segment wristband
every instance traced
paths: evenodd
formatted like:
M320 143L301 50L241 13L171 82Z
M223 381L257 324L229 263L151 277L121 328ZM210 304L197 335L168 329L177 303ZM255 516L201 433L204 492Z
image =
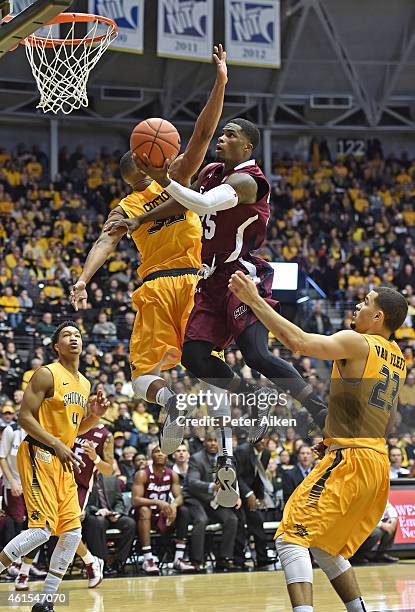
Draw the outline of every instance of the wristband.
M93 462L96 466L97 465L101 462L101 457L97 455L97 456Z

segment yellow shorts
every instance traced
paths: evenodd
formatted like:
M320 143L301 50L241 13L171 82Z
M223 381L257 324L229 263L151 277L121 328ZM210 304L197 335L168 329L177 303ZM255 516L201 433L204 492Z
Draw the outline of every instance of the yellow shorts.
M132 378L149 373L159 366L164 370L171 368L180 363L182 348L187 321L194 304L194 293L199 277L193 274L187 274L182 276L170 277L162 277L146 282L133 293L132 300L137 312L133 330L130 341L130 355Z
M66 472L58 458L47 451L24 441L20 445L17 455L17 463L21 481L24 498L27 510L29 527L44 527L48 525L53 535L59 535L65 531L81 527L80 515L81 511L78 500L77 486L72 472Z
M367 448L348 448L331 452L319 463L296 489L289 499L284 509L283 517L275 536L283 535L283 541L294 543L308 548L317 547L335 556L340 554L347 559L353 555L377 525L383 514L387 503L389 490L389 463L387 455Z

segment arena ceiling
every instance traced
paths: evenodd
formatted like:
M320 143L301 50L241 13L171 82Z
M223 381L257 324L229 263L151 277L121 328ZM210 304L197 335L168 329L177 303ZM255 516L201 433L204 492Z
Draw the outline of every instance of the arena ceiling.
M277 70L231 66L224 113L224 117L242 115L271 130L297 131L300 127L302 132L354 130L405 132L415 130L415 4L414 0L281 0L282 68ZM96 121L122 125L147 116L162 116L172 119L179 125L193 124L206 100L206 95L213 82L214 68L204 63L160 58L156 57L156 0L147 0L146 5L145 54L141 56L108 51L90 77L90 108L69 117L65 121ZM24 52L21 48L0 61L0 121L45 118L36 110L37 92ZM215 39L223 40L223 0L215 0ZM114 98L117 89L127 89L136 100ZM86 0L76 0L73 10L86 11ZM322 108L316 108L310 96L325 98ZM338 109L338 98L344 98Z

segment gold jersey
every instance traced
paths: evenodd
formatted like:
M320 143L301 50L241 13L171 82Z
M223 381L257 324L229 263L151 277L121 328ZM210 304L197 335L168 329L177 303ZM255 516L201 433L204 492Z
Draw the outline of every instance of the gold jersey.
M53 397L45 399L40 405L38 420L43 429L57 438L72 449L81 421L86 416L88 400L91 386L88 380L80 373L78 379L59 362L46 365L52 374L54 383L54 393Z
M191 211L187 211L180 215L142 225L132 235L135 244L141 255L141 264L138 269L138 274L143 278L156 271L181 268L201 268L201 224L198 215ZM152 210L170 198L169 194L153 180L144 192L134 192L122 200L119 205L130 219Z
M387 427L391 413L396 407L400 390L406 378L406 369L405 360L399 347L395 342L376 335L363 334L369 346L369 351L363 375L360 380L352 380L343 378L335 361L333 365L330 389L328 414L325 426L326 439L324 443L328 446L373 448L386 454L385 439Z

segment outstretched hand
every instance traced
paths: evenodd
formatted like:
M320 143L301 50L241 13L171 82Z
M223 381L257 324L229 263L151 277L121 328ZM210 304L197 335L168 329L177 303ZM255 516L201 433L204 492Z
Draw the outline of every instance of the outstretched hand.
M148 155L144 153L142 157L139 156L135 153L133 153L133 158L136 164L139 169L158 183L161 187L166 187L170 184L170 180L168 176L168 171L172 160L166 159L162 167L157 167L152 165Z
M111 406L111 402L107 398L103 391L99 390L95 398L92 399L89 403L89 409L91 414L98 417L102 417L105 413L107 409Z
M222 43L217 46L214 46L213 60L216 64L217 68L217 80L226 85L228 78L226 59L227 54L223 49Z
M72 287L70 294L70 302L76 312L80 309L86 309L87 305L88 295L86 289L86 283L83 281L77 281Z

